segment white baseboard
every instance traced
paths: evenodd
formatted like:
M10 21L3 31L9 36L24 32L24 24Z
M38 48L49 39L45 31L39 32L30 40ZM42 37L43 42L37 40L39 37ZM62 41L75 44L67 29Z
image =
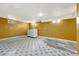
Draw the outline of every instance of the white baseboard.
M22 36L17 36L5 38L0 39L0 41L7 40L19 37L23 37L27 35L20 35Z
M43 36L37 36L39 37L43 37L44 39L48 39L53 40L51 39L56 40L67 41L67 42L78 43L75 41L73 41L65 39L55 38ZM12 38L23 37L27 35L20 35L22 36L18 36L5 38L0 39L0 41L5 40L14 39Z
M45 40L45 38L48 39L53 40L51 39L56 40L65 41L74 43L78 43L75 41L67 40L67 39L55 38L43 36L38 36L40 37L44 37Z

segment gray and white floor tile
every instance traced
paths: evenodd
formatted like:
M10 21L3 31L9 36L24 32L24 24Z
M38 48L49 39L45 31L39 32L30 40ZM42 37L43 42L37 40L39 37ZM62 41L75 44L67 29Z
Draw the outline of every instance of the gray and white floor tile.
M69 51L65 49L65 50L60 48L60 49L56 47L48 45L45 41L45 39L44 41L42 37L35 38L25 37L19 37L21 38L16 38L3 41L0 41L0 56L77 56L77 53ZM72 46L72 45L71 44L71 46Z

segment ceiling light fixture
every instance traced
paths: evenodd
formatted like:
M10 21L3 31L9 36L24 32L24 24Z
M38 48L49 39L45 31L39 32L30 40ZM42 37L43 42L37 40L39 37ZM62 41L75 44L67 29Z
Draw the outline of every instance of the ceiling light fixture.
M52 23L60 23L62 21L60 20L53 20Z
M37 26L36 21L32 21L31 23L33 28L35 28Z
M56 23L55 19L54 21L53 19L52 23Z
M57 20L57 23L60 23L61 21L62 20Z
M36 15L40 17L44 16L44 14L43 13L40 9L40 12Z
M41 13L40 11L39 16L42 17L43 15L42 11Z

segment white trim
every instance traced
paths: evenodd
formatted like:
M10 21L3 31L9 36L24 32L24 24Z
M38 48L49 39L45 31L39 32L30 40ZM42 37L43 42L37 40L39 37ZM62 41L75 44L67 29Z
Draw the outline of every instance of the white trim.
M73 41L65 39L56 38L52 37L54 38L50 37L42 36L37 36L39 37L43 37L45 39L46 38L52 40L52 39L55 40L56 39L57 40L66 41L74 43L78 43L75 41ZM22 37L27 36L25 35L20 35L22 36L18 36L5 38L0 39L0 41L4 40L8 40L13 38Z
M22 36L17 36L5 38L0 39L0 41L7 40L19 37L23 37L27 35L20 35Z
M41 36L38 37L42 37L52 40L52 39L55 40L55 39L58 40L65 41L74 43L78 43L75 41L73 41L65 39L56 38L52 37L54 38L51 37Z

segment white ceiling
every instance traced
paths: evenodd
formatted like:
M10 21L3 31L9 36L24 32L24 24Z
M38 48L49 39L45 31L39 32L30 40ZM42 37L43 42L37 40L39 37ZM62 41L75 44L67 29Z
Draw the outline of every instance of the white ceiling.
M71 18L76 16L76 4L72 3L0 3L0 17L9 17L7 16L19 19L23 21L31 21L35 20L39 21L40 20L53 19L54 20L62 18Z

